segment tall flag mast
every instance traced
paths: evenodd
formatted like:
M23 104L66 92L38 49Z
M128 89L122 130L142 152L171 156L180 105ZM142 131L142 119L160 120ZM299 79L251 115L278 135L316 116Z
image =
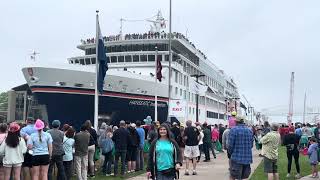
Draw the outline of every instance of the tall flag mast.
M288 122L289 127L290 126L292 122L293 110L293 105L294 89L294 72L291 72L290 88L289 104L288 120L287 118Z
M106 52L103 39L100 28L99 21L99 14L98 16L99 11L97 9L96 14L96 40L95 38L96 46L96 71L95 86L94 113L94 129L96 129L97 131L98 125L98 116L99 98L99 94L103 94L104 79L106 74L107 69L108 71L108 66L107 61Z

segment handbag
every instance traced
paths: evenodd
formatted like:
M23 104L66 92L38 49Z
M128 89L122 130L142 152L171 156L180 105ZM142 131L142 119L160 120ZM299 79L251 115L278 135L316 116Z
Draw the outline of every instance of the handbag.
M145 141L143 151L145 152L143 153L148 153L150 148L150 143L147 141Z
M94 157L94 161L96 161L100 159L100 148L96 146L95 151Z

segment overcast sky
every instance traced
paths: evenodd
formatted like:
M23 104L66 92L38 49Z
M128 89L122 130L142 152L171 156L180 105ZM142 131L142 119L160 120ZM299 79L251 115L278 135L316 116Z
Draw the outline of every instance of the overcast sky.
M221 69L234 78L239 87L240 95L244 94L253 106L259 109L278 107L287 111L289 96L290 72L296 72L294 102L296 111L302 111L304 91L307 91L308 97L307 104L311 107L319 107L320 94L319 93L320 85L317 71L320 66L320 44L320 0L303 1L299 0L194 0L173 0L173 31L178 31L188 35L189 39ZM30 62L29 54L34 50L40 52L37 61L46 62L65 62L68 57L82 55L82 51L75 49L82 39L95 36L95 10L100 9L100 22L103 35L117 34L120 29L120 18L131 19L146 19L156 14L157 10L161 10L165 18L169 19L169 0L99 0L82 1L78 0L57 0L53 1L33 0L11 0L0 2L0 48L2 65L0 73L1 91L6 91L15 86L25 83L21 70L22 67ZM125 22L124 27L124 33L147 32L150 25L146 22Z

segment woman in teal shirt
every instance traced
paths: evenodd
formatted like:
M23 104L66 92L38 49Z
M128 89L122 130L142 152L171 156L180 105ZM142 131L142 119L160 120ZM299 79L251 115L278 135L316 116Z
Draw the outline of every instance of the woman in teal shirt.
M158 130L158 138L152 142L149 151L147 171L147 176L153 179L162 180L173 180L177 178L176 176L176 172L180 169L182 165L180 156L178 155L180 154L179 147L175 140L171 138L171 133L169 128L166 124L162 124Z

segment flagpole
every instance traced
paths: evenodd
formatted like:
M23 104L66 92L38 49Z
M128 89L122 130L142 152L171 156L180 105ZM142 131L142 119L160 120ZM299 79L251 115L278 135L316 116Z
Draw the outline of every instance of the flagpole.
M95 88L94 105L94 129L97 130L98 126L98 105L99 101L98 90L98 72L99 66L98 55L98 51L99 33L98 31L99 27L99 14L98 16L99 11L97 9L96 12L96 36L95 40L96 46L96 63L95 84Z
M172 34L171 36L172 30L171 28L172 24L172 0L170 0L169 11L169 71L168 76L169 74L168 81L168 116L167 121L170 122L170 115L169 117L170 107L171 91L171 70L172 54L171 48Z
M158 62L158 50L156 45L155 50L156 50L155 65L155 115L154 118L156 123L158 120L157 104L157 78Z

